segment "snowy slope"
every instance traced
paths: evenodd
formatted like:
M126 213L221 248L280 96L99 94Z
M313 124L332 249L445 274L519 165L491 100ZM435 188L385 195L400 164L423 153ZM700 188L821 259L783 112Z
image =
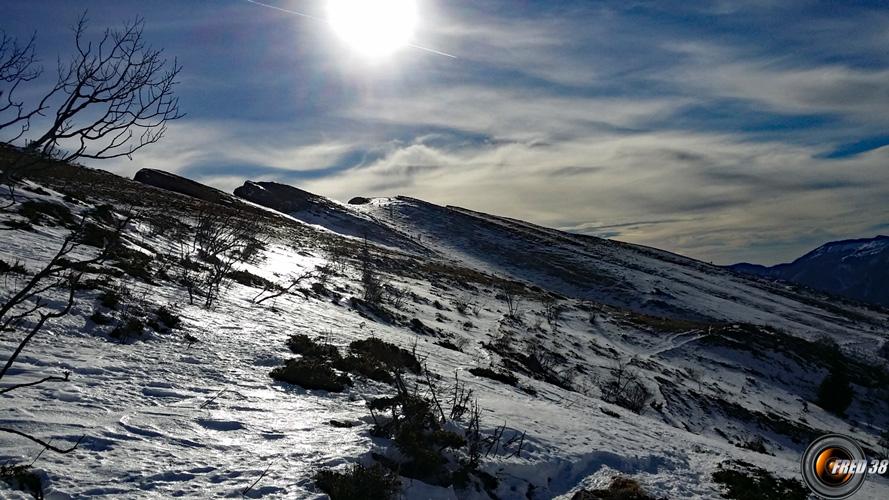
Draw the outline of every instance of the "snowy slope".
M72 314L54 322L28 348L9 384L69 369L71 382L45 385L0 396L0 423L67 445L86 435L78 451L66 456L43 452L33 466L43 474L48 494L55 498L145 498L238 496L258 479L249 496L322 498L311 478L318 469L368 459L372 448L387 445L370 437L366 401L392 392L389 386L364 379L340 395L273 382L267 372L292 356L283 342L297 332L342 347L371 335L409 349L413 344L448 391L455 374L475 391L482 409L482 431L526 432L527 442L518 457L494 451L481 466L499 479L498 497L567 498L577 489L604 485L617 473L635 478L653 495L674 498L718 498L721 490L709 476L725 460L742 459L784 477L797 477L799 455L813 434L829 431L850 433L874 450L879 431L889 426L879 385L862 380L846 419L835 417L810 402L826 367L811 339L826 332L853 354L887 340L889 319L881 313L746 278L665 252L563 233L516 221L401 198L342 208L399 233L426 249L385 245L373 247L388 282L410 298L386 306L401 319L382 322L350 304L349 296L360 296L359 269L354 259L323 285L342 299L305 289L259 305L252 301L262 289L234 283L212 311L189 303L181 285L162 277L174 244L143 223L129 225L127 246L152 256L151 279L112 274L106 286L122 290L127 307L148 311L165 304L182 316L183 328L120 343L88 318L96 311L119 316L99 304L100 289L82 289ZM77 213L103 203L161 210L169 217L187 221L200 202L92 171L44 179L23 196L62 204ZM265 210L244 213L271 231L261 262L243 270L278 283L330 261L329 244L355 245L355 239ZM657 402L639 415L601 400L596 382L621 360L631 360ZM48 222L2 234L0 259L36 267L58 247L65 231ZM0 459L29 464L40 453L40 446L0 433ZM405 498L484 498L484 493L438 488L405 479ZM527 285L521 293L521 319L509 321L499 290L511 280ZM520 381L516 387L469 374L470 367L510 367ZM545 353L554 365L545 375L521 364L525 353ZM872 479L860 498L889 498L889 483ZM769 455L742 448L736 444L762 436ZM544 315L552 291L563 313L553 322ZM0 344L3 359L16 345L6 335ZM19 278L7 276L0 282L6 291L14 289ZM86 202L67 201L61 191L80 194ZM411 328L411 318L429 327L421 335ZM358 423L351 428L332 427L330 420ZM12 210L0 214L2 221L21 219ZM671 316L672 320L654 318L642 312ZM20 493L0 489L4 496L14 498ZM461 351L438 345L445 339Z

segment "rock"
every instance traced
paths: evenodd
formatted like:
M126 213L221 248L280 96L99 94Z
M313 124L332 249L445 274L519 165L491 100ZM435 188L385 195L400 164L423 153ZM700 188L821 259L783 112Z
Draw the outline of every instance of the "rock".
M371 199L370 198L362 197L358 196L360 197L355 197L351 199L348 203L351 205L365 205L370 203Z
M234 194L238 197L278 211L284 213L290 214L308 209L317 204L322 204L322 197L291 186L272 182L258 182L248 181L242 186L234 190Z
M186 178L162 170L150 169L142 169L133 177L135 181L158 188L214 203L229 204L235 202L233 197L222 191Z

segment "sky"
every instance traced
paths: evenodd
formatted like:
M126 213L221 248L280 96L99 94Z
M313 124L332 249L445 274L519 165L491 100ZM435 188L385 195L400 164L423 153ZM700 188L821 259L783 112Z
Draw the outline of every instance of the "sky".
M453 58L410 47L373 62L343 44L327 23L236 0L172 0L136 1L4 0L0 29L24 39L37 31L37 51L50 75L73 48L71 26L86 7L93 38L135 16L145 17L145 39L184 66L177 91L186 117L172 123L164 140L128 159L91 164L129 177L142 167L164 169L230 191L248 179L278 181L344 201L356 196L407 196L526 220L554 228L658 247L720 265L744 261L767 264L789 261L829 240L889 234L889 7L885 1L748 0L744 1L644 1L418 0L420 21L413 43L457 56ZM269 4L319 17L327 12L324 0L265 0Z

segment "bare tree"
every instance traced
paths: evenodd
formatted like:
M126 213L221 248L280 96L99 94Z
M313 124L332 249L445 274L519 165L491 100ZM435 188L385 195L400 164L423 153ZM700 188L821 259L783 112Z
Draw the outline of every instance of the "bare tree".
M56 82L37 103L29 106L12 98L12 92L21 84L35 79L40 73L34 62L33 40L23 47L9 40L5 58L10 88L6 95L7 103L0 107L13 114L5 120L0 120L0 130L17 125L19 130L12 139L17 140L30 130L35 116L47 117L48 127L27 141L28 155L21 155L3 168L3 182L12 188L24 173L47 159L71 162L81 159L98 160L127 157L146 146L157 142L164 136L168 122L183 117L174 91L181 68L176 60L168 61L161 50L147 45L143 38L144 22L141 18L128 22L118 29L107 29L98 41L87 41L87 20L85 12L74 26L75 53L67 64L59 60Z
M386 285L379 275L375 267L374 262L369 249L369 244L365 236L360 256L361 267L362 275L361 279L364 290L364 300L368 303L374 305L380 305L383 301L386 291Z
M37 114L37 110L26 110L24 101L18 100L15 94L21 85L36 79L42 74L42 68L36 63L35 50L35 34L30 38L25 45L20 44L17 38L8 35L0 30L0 131L10 128L14 129L13 136L4 138L0 135L0 139L9 142L14 142L23 136L29 129L31 117Z
M180 262L180 281L189 293L189 301L193 304L197 296L204 297L204 307L211 308L228 282L236 264L253 262L263 244L259 237L257 228L252 222L232 214L224 214L212 211L215 207L205 207L198 211L196 228L182 227L173 236L178 245Z
M174 90L181 67L175 59L171 63L163 57L163 51L148 46L143 39L144 19L138 18L125 24L119 29L107 29L99 42L86 41L87 18L85 13L79 19L74 29L76 53L69 63L59 65L57 82L38 104L41 115L48 109L55 109L49 129L28 144L29 149L67 162L82 158L93 159L108 159L131 155L136 151L161 139L165 133L167 122L182 117Z
M24 334L13 351L0 369L0 382L6 376L19 357L35 336L39 334L48 322L68 315L75 301L75 292L82 274L78 269L103 262L108 258L119 243L119 238L124 228L129 223L129 218L125 218L117 224L112 237L108 238L103 249L96 256L76 261L72 260L68 257L80 247L86 222L84 218L78 228L66 237L56 254L26 282L17 290L2 298L0 306L0 331L13 332L21 330ZM59 382L68 381L70 373L66 371L58 375L52 375L31 381L8 385L0 389L0 394L35 386L49 382ZM18 430L10 428L0 427L0 432L15 434L30 440L58 453L68 453L74 450L79 442L68 448L55 447L40 439ZM66 297L60 309L54 308L44 300L45 294L62 290Z
M502 290L502 296L507 306L507 312L510 319L518 320L521 314L521 310L520 306L521 302L520 291L520 287L513 283L507 283Z

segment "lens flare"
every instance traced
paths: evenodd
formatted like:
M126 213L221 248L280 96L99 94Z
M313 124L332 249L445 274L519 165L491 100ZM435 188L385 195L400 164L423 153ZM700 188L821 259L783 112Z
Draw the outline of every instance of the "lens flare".
M414 34L418 19L417 6L415 0L327 0L327 14L328 20L335 33L341 38L354 50L370 58L381 58L392 54L402 48L409 46Z

